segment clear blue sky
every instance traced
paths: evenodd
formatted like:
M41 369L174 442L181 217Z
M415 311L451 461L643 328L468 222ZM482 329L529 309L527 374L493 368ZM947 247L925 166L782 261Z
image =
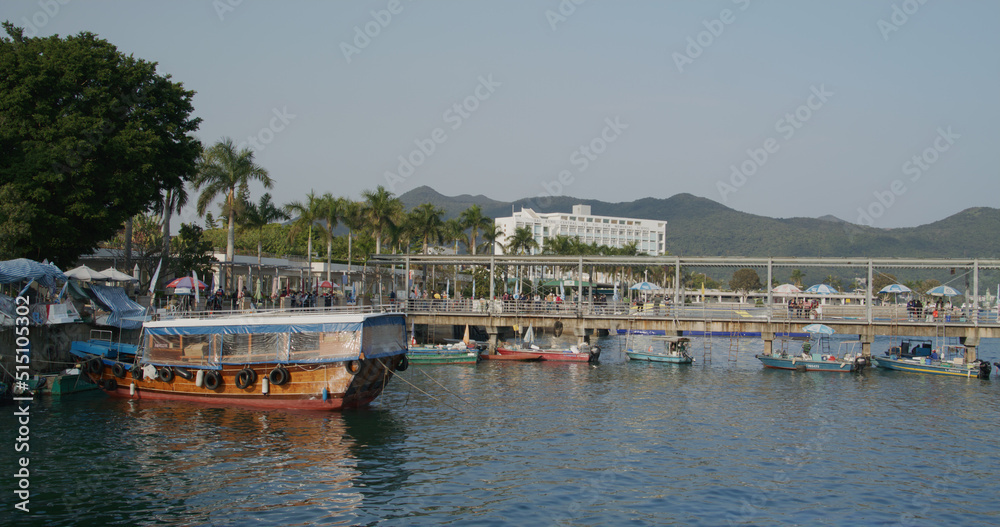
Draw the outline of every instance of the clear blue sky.
M277 182L272 192L279 204L301 198L311 189L355 198L399 172L399 155L421 161L412 174L392 185L397 194L425 184L447 195L480 194L504 201L548 192L617 202L689 192L747 212L778 217L834 215L857 223L862 208L876 227L911 226L935 221L971 206L998 206L1000 154L1000 3L993 0L930 1L842 0L584 1L483 1L385 0L353 2L221 0L175 1L70 1L51 16L55 0L5 1L0 6L0 16L41 35L95 32L128 53L159 63L159 70L195 91L196 115L204 119L198 135L208 145L227 135L239 141L258 137L257 158ZM435 150L422 160L416 140ZM371 38L355 40L367 28Z

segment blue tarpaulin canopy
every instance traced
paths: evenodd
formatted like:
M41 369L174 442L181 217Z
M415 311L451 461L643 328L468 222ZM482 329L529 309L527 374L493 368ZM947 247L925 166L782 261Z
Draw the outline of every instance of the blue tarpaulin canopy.
M44 287L55 288L55 280L67 281L67 277L53 264L45 264L24 258L19 259L0 261L0 283L13 283L25 280L34 280Z
M124 290L120 287L104 286L94 284L90 286L90 295L93 300L111 313L107 320L107 325L128 329L137 329L142 327L142 317L145 311L142 306L128 298Z

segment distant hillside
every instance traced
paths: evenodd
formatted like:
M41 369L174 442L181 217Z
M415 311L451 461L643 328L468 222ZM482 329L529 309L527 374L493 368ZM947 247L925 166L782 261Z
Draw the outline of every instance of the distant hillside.
M543 206L534 199L523 199L512 202L501 202L482 196L445 196L425 185L399 196L408 209L425 202L444 208L448 217L453 217L473 204L479 204L486 216L497 217L507 216L524 206L542 212L570 211L573 204L591 204L593 214L667 220L667 246L670 254L708 256L869 257L963 257L1000 258L1000 208L971 208L939 221L913 228L883 229L857 226L831 216L820 218L772 218L740 212L708 199L681 193L667 199L645 198L630 202L614 203L565 197L552 198Z

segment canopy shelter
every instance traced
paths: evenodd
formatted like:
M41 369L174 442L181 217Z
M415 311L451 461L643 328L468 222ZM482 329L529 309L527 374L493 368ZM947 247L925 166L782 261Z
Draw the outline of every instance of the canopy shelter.
M68 281L67 276L54 265L49 263L42 263L25 258L0 261L0 284L14 283L26 280L33 280L45 287L52 289L56 287L55 280Z
M542 283L541 287L557 287L561 286L574 288L582 286L583 287L595 287L599 284L585 281L567 279L565 280L550 280Z
M138 329L142 327L142 322L145 309L140 305L129 299L124 290L120 287L106 286L91 284L89 291L92 300L110 313L105 324L125 329Z
M85 265L80 266L65 272L65 275L71 278L83 281L105 281L110 279L110 277L103 273L95 270Z

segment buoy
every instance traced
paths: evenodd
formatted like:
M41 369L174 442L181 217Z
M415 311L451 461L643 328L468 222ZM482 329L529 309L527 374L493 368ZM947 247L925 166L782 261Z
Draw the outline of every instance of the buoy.
M325 403L329 398L329 394L328 389L324 387L322 393L322 399Z
M267 376L263 376L261 385L262 389L262 394L267 395L269 392L269 380Z
M130 384L130 397L134 397L136 392L136 384L137 383L133 382L131 383Z
M196 386L200 388L201 387L203 387L204 383L204 377L205 371L203 370L198 370L196 374L195 381Z

